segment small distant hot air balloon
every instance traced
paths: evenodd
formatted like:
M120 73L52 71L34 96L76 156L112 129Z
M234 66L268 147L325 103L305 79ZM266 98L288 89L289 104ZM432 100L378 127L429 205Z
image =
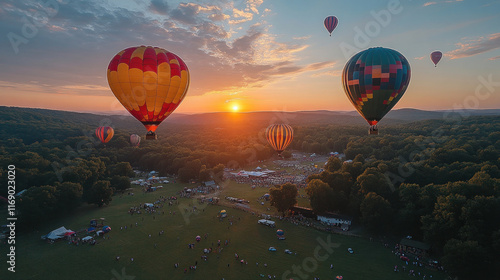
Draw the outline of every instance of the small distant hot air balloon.
M267 140L279 155L280 155L293 140L293 130L291 126L286 124L274 124L269 126L266 130L266 136Z
M410 80L411 72L409 63L403 55L396 51L391 49L378 47L365 50L354 55L346 64L343 70L342 79L344 90L349 99L361 116L363 116L370 125L370 134L378 134L377 123L393 108L403 95L407 88Z
M338 23L338 19L334 16L329 16L325 18L324 23L326 29L327 29L331 37L331 34L336 27Z
M276 232L277 235L279 236L283 236L284 235L284 231L282 229L278 229Z
M131 145L136 147L139 146L141 139L141 137L140 136L136 134L132 134L131 136L130 134L130 141Z
M435 51L431 53L430 57L432 61L435 65L435 68L440 60L441 60L442 56L442 52L438 51Z
M121 51L112 58L107 70L107 77L108 83L114 95L127 110L146 127L148 131L146 139L156 139L155 131L160 123L170 115L179 105L184 98L188 89L190 78L189 70L183 60L178 56L173 53L161 48L148 46L141 46L137 47L131 47Z
M114 134L114 131L112 127L111 127L105 126L107 127L98 127L96 130L96 135L102 143L106 143L110 141L112 138Z

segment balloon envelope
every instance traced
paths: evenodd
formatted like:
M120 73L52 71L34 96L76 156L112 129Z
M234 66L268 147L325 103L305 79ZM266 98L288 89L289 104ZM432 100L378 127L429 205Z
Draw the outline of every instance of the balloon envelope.
M130 142L132 146L139 146L141 139L141 137L140 136L136 134L132 134L131 136L130 134Z
M114 131L112 127L107 127L98 127L95 132L96 134L96 135L102 143L106 143L110 141L114 134Z
M442 57L442 52L439 51L435 51L431 53L430 57L432 61L435 65L436 66L441 59Z
M326 29L327 29L331 37L331 34L336 27L338 23L338 19L334 16L329 16L325 18L324 23Z
M396 51L391 49L378 47L365 50L356 54L348 61L343 70L342 77L344 90L347 96L356 109L366 120L369 124L373 126L377 124L396 104L400 100L407 88L410 80L411 72L409 63L403 55Z
M280 229L278 229L276 233L278 234L276 235L283 236L284 235L284 231Z
M266 130L266 136L267 140L276 151L281 154L292 141L293 139L293 130L291 126L286 124L274 124L269 126Z
M125 49L116 54L109 64L107 71L107 77L108 83L114 95L127 110L146 127L149 132L154 132L157 128L159 124L175 110L184 98L188 89L190 78L188 68L182 59L173 53L161 48L148 46L140 46Z

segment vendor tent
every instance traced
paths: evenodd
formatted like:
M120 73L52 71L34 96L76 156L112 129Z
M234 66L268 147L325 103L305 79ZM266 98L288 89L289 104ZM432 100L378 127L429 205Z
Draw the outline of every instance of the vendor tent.
M86 241L93 239L93 237L91 236L85 236L87 237L83 237L81 240L85 242Z
M56 240L64 237L67 232L72 232L72 231L67 229L63 226L61 227L56 229L52 231L48 234L44 236L42 236L42 239Z

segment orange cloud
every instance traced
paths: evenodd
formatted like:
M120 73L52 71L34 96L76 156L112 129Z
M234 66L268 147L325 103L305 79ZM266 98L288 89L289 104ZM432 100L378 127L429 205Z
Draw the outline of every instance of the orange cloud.
M444 55L451 59L455 59L473 56L479 54L487 52L496 49L500 48L500 33L495 33L485 37L480 37L479 39L468 41L470 42L462 43L461 42L456 44L459 48L455 50L449 52Z

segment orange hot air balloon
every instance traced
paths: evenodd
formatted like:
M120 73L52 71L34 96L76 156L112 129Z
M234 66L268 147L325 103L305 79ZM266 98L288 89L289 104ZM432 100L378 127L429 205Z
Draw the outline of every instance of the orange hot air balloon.
M279 156L283 152L292 141L293 139L293 130L291 126L286 124L274 124L269 126L266 130L266 136L267 140L270 144L276 151Z
M95 132L100 141L105 144L111 140L114 134L114 131L112 127L107 127L98 127Z
M164 120L177 108L184 98L188 90L190 79L189 71L183 60L178 56L162 48L146 46L128 48L118 53L111 61L107 70L107 77L108 83L114 95L127 110L147 128L148 132L146 139L156 139L155 131L160 123Z

